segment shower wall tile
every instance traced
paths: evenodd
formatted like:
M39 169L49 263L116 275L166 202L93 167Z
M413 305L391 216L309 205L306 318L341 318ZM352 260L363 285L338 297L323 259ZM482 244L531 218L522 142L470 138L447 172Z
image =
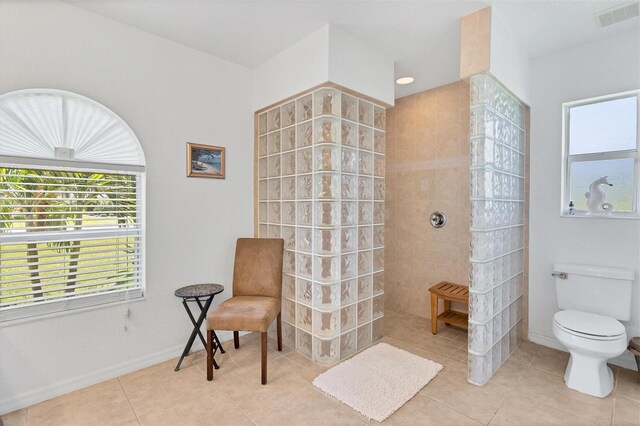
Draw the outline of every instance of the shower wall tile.
M465 78L477 73L488 72L490 63L491 9L492 8L488 7L462 17L461 20L461 31L460 78Z
M459 82L398 99L394 108L387 110L386 130L385 265L385 306L395 310L405 311L426 318L430 318L430 302L428 288L445 280L468 286L469 258L469 165L468 161L469 95L468 82ZM447 226L438 230L429 225L429 214L436 210L444 211L448 219ZM456 306L457 309L465 310L465 305Z

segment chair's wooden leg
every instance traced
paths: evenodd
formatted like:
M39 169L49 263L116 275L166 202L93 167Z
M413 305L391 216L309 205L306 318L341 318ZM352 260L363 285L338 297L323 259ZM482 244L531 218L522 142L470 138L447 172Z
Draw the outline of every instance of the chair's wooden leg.
M281 317L281 313L278 313L277 320L277 345L278 351L282 351L282 330Z
M237 331L233 331L234 343L234 348L237 349L239 348L239 332Z
M207 330L207 380L212 382L213 376L213 342L214 330Z
M432 293L431 296L431 323L432 333L435 334L437 333L437 326L438 304L438 296Z
M261 335L261 382L264 386L267 382L267 332L263 332Z

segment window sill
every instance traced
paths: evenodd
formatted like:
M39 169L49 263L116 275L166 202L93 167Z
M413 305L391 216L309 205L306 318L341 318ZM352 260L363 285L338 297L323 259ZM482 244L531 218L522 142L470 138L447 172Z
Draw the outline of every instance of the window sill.
M595 220L609 219L636 220L640 220L640 213L620 213L608 215L588 215L585 213L578 212L574 215L570 215L563 212L560 217L563 218L588 219Z
M21 306L0 311L0 323L3 328L35 321L40 321L46 319L79 313L142 301L146 300L142 289L136 289L128 292L120 292L109 294L103 294L86 297L90 300L80 300L84 298L55 301L51 303Z

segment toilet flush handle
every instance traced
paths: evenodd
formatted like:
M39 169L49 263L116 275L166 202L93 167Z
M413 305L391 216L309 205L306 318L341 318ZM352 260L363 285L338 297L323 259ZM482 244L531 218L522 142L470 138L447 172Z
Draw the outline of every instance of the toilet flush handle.
M551 275L554 277L556 277L562 279L566 279L568 278L568 274L565 272L559 272L553 271Z

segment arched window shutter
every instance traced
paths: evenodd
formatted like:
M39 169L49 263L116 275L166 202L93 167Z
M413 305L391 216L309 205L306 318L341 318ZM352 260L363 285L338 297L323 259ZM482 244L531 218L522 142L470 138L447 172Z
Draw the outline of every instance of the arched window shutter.
M0 321L124 300L142 296L144 285L144 155L136 135L121 118L105 107L85 97L68 92L46 89L31 89L13 92L0 96Z

